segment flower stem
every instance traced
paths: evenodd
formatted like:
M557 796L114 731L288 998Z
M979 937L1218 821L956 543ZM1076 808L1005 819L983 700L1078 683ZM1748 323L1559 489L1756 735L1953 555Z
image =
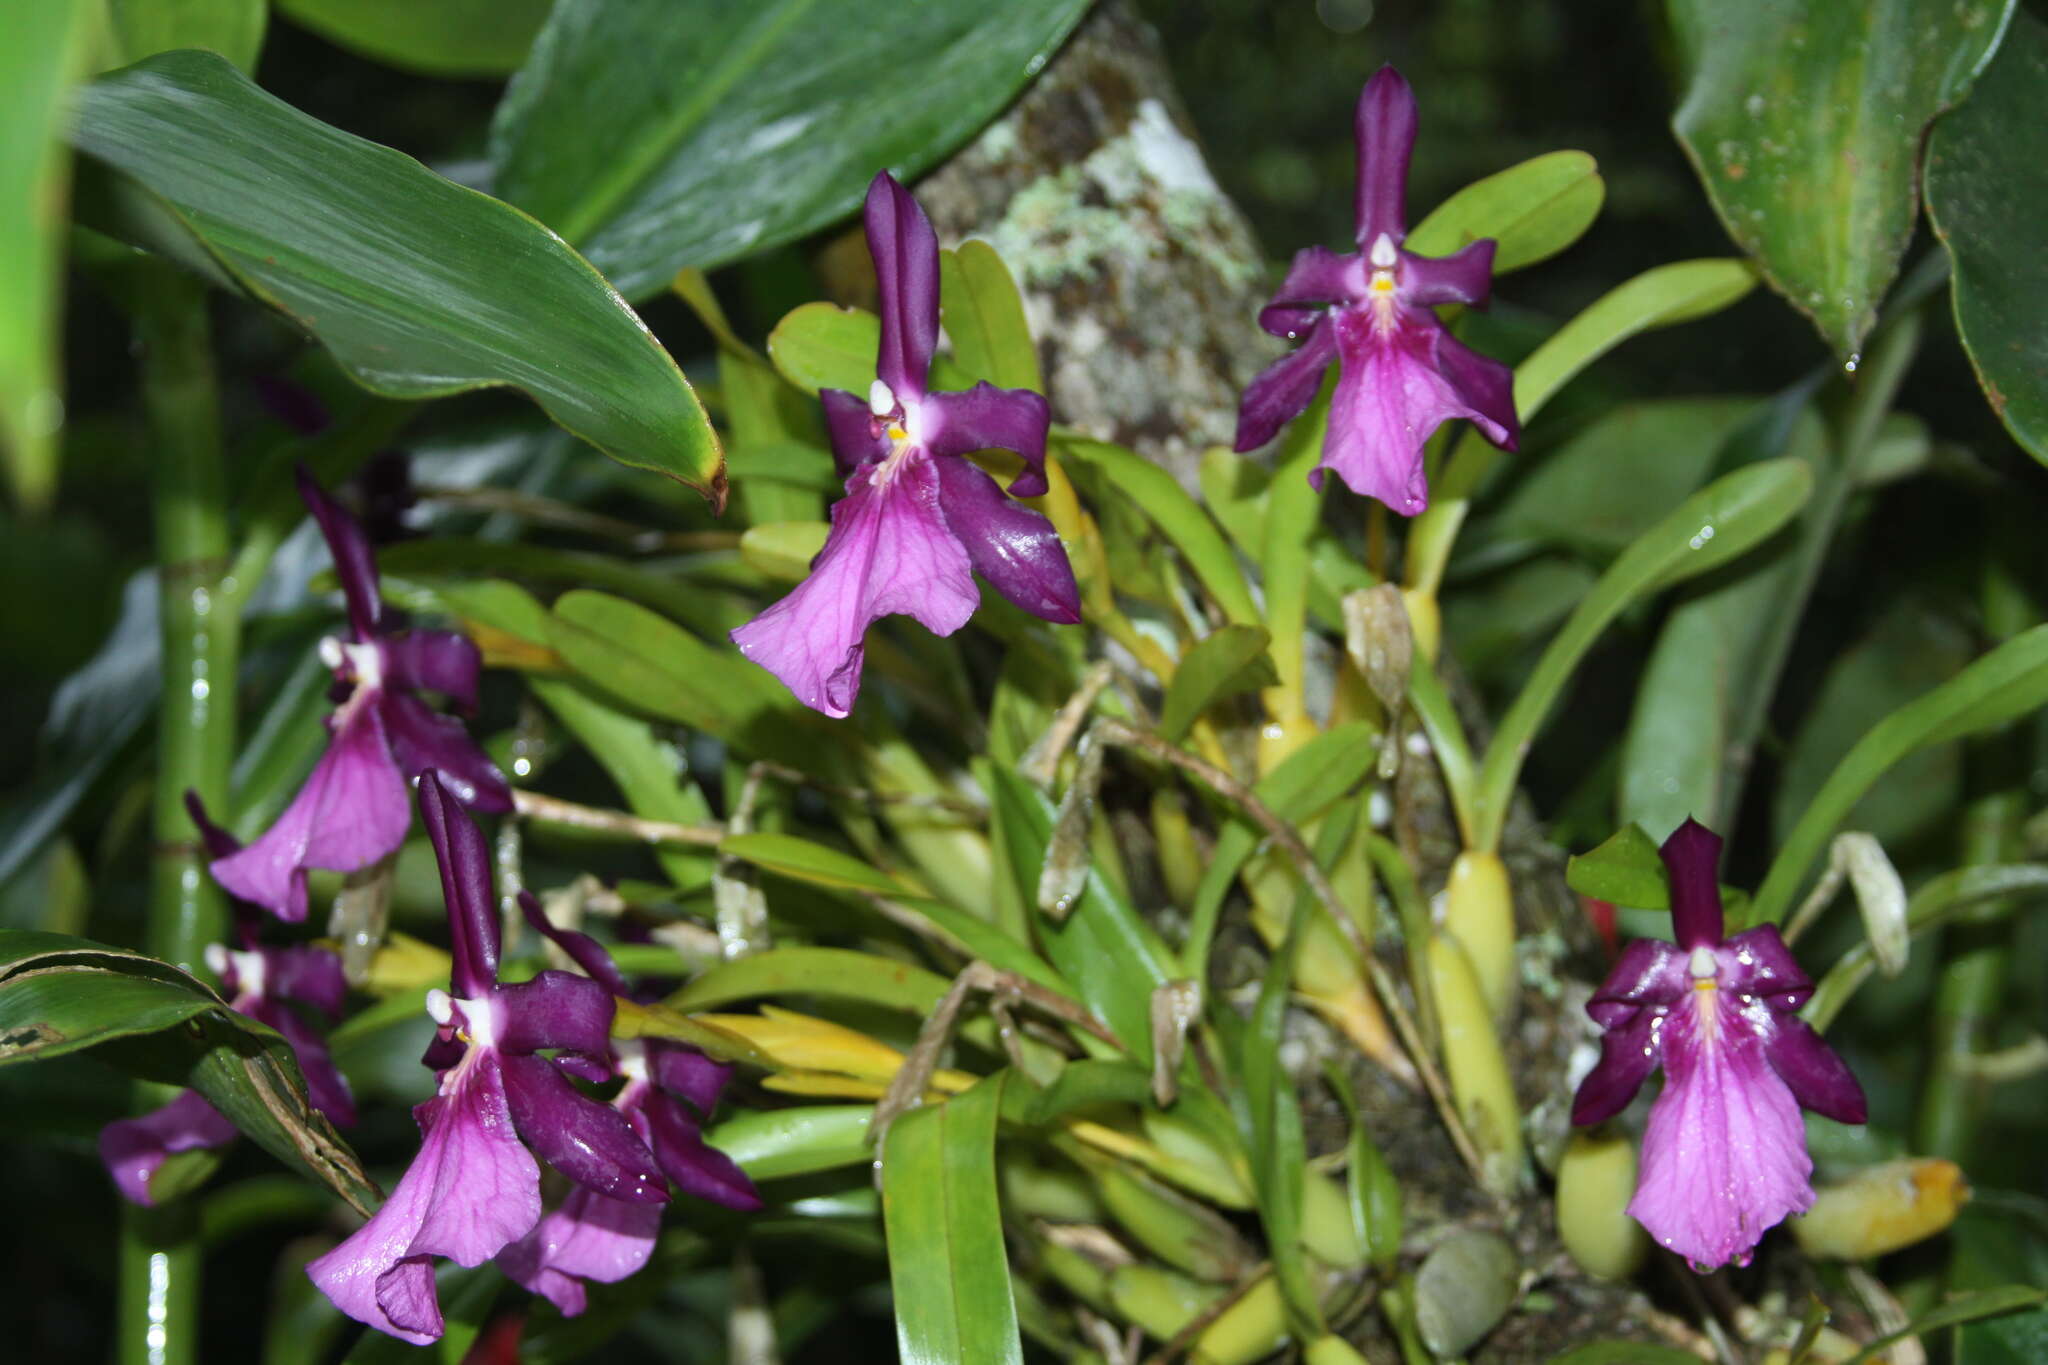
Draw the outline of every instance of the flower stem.
M204 947L225 936L225 901L206 873L203 853L183 804L185 790L194 790L217 811L225 805L234 740L239 617L221 597L230 553L216 391L205 292L198 282L165 266L138 279L133 298L144 401L152 434L162 662L158 763L153 804L155 839L147 949L154 955L201 973ZM124 1365L178 1365L196 1360L200 1260L196 1206L182 1200L161 1209L132 1211L123 1226L118 1358Z

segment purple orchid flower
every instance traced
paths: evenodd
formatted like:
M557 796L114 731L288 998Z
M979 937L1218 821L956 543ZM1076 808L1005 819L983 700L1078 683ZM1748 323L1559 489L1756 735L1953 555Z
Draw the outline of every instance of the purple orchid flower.
M1657 1240L1703 1271L1731 1261L1746 1265L1763 1231L1814 1203L1800 1106L1847 1124L1866 1121L1866 1099L1850 1071L1796 1012L1814 992L1774 925L1761 925L1725 939L1716 870L1722 840L1690 819L1660 849L1670 875L1675 943L1640 938L1629 944L1587 1009L1605 1031L1601 1060L1577 1089L1572 1122L1597 1124L1621 1111L1660 1062L1667 1082L1650 1110L1637 1191L1627 1211Z
M407 783L428 767L440 770L445 787L466 805L485 812L511 809L510 789L502 775L470 738L460 720L433 711L415 694L424 689L444 693L465 713L475 709L481 658L474 643L458 633L435 631L395 632L384 620L371 546L358 523L301 469L298 486L330 549L345 597L350 638L322 640L322 660L335 672L337 709L327 722L332 740L298 794L271 828L247 847L212 864L213 875L229 892L293 922L303 921L307 908L306 870L313 867L353 872L398 849L411 822Z
M743 654L776 675L805 704L835 718L848 714L859 692L865 629L885 614L908 614L942 637L964 626L979 602L975 572L1017 607L1049 621L1072 624L1080 619L1078 589L1064 549L1046 518L1007 499L993 478L960 456L982 449L1003 448L1023 456L1026 467L1008 487L1018 497L1038 496L1048 488L1043 466L1050 413L1044 397L1028 390L1001 390L984 381L968 392L928 393L927 379L939 332L937 237L911 193L884 172L871 182L865 209L866 232L880 290L881 337L874 384L865 397L834 389L821 392L831 443L848 495L833 507L831 531L805 582L731 636Z
M1340 255L1316 246L1298 252L1284 281L1258 319L1265 331L1304 344L1255 378L1243 395L1234 448L1243 453L1263 445L1310 405L1332 358L1340 362L1322 459L1309 478L1320 489L1324 470L1332 468L1354 493L1378 499L1397 512L1414 516L1428 505L1423 444L1444 420L1467 418L1493 445L1515 450L1519 436L1509 368L1470 350L1450 335L1432 309L1451 302L1483 307L1489 297L1495 242L1483 238L1442 259L1421 256L1404 249L1406 180L1417 127L1416 103L1409 84L1389 65L1365 85L1355 114L1360 157L1356 195L1357 253Z
M748 1211L762 1206L751 1182L728 1156L702 1141L699 1122L713 1111L732 1070L682 1043L655 1039L612 1040L612 1064L626 1082L612 1103L650 1150L664 1174L684 1192L730 1208ZM576 1316L587 1306L583 1280L614 1282L639 1271L653 1252L661 1210L610 1198L577 1187L525 1237L500 1253L497 1263L512 1280L552 1301L565 1316ZM604 947L588 935L552 925L531 893L521 892L520 905L530 926L561 948L588 975L618 997L633 994Z
M499 932L485 840L434 769L418 779L420 811L439 863L451 928L451 992L430 991L426 1008L441 1029L424 1060L441 1073L437 1095L413 1110L424 1136L420 1152L379 1211L351 1237L306 1267L313 1282L343 1313L414 1345L436 1340L443 1333L431 1258L444 1255L465 1266L479 1265L533 1231L541 1216L539 1155L579 1186L618 1203L658 1206L669 1198L660 1172L628 1121L612 1107L578 1092L563 1071L589 1077L606 1075L614 1006L611 991L588 977L550 969L519 985L498 984ZM544 1049L564 1052L558 1061L536 1055Z
M231 1009L278 1031L291 1044L307 1083L309 1102L338 1126L351 1126L357 1118L353 1098L322 1037L287 1001L312 1007L331 1022L341 1016L347 989L338 955L312 944L270 948L258 942L258 910L238 904L236 910L238 950L214 943L205 950L206 965L221 979ZM238 1136L236 1128L196 1091L187 1090L168 1104L147 1115L108 1124L99 1137L99 1153L121 1193L135 1204L153 1206L150 1184L166 1159L174 1153L226 1145ZM210 819L195 792L186 793L186 805L208 851L217 859L232 856L241 845Z

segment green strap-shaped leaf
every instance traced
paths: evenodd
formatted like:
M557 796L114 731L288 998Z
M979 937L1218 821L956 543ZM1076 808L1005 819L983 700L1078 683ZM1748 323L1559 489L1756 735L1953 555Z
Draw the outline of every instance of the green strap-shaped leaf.
M276 0L277 8L299 24L348 49L391 66L443 77L480 77L506 75L523 62L552 5L552 0L359 0Z
M704 1136L708 1144L727 1154L756 1181L870 1163L873 1155L867 1140L874 1113L873 1105L830 1105L744 1111L708 1130Z
M940 253L942 322L958 363L971 379L988 381L1002 388L1020 388L1043 392L1043 383L1035 347L1014 277L993 247L977 238Z
M116 60L124 63L174 49L206 49L221 55L245 72L253 72L267 28L268 6L265 0L106 0L106 17L112 46L122 55Z
M905 1365L956 1365L960 1362L1021 1365L1022 1355L995 1179L994 1148L1006 1073L998 1073L942 1104L911 1110L889 1126L882 1159L883 1211L901 1358Z
M136 1077L196 1088L235 1126L285 1163L300 1167L367 1216L379 1198L352 1151L308 1104L305 1081L289 1043L273 1030L233 1012L200 982L167 962L70 936L19 930L0 930L0 1065L51 1058L86 1049Z
M1945 683L1898 710L1870 730L1842 759L1784 842L1754 903L1752 923L1782 921L1802 880L1846 814L1877 779L1897 761L1920 748L2002 726L2048 703L2048 626L2038 626L2000 645Z
M1266 649L1270 638L1265 628L1231 623L1208 635L1187 651L1177 666L1163 702L1160 734L1177 744L1206 709L1224 698L1271 685L1278 679Z
M2048 257L2039 248L2040 225L2048 219L2048 160L2039 144L2040 130L2048 126L2048 25L2023 11L2015 14L2003 45L1964 105L1937 121L1927 148L1926 197L1930 218L1952 261L1954 309L1959 330L1986 396L2015 439L2037 459L2048 463L2048 331L2039 324L2048 307Z
M100 178L90 217L98 227L174 258L279 310L327 347L358 383L387 396L421 398L504 384L529 392L557 423L624 463L668 474L721 503L725 479L722 455L706 414L674 363L616 292L574 251L518 210L438 177L410 158L332 128L267 95L216 55L169 52L101 78L82 94L72 137L79 150L122 175Z
M1591 156L1579 151L1560 151L1536 157L1471 184L1442 202L1406 237L1407 249L1428 256L1448 255L1481 238L1495 239L1494 274L1499 275L1534 264L1565 250L1589 228L1604 200L1604 183Z
M1672 124L1731 237L1760 264L1772 285L1809 318L1839 356L1854 356L1871 325L1914 227L1918 151L1929 121L1961 99L1997 47L2014 0L1754 0L1735 6L1716 0L1670 0L1671 19L1689 82Z
M945 994L950 984L937 974L910 963L846 949L805 946L778 947L730 961L708 971L666 1001L674 1010L699 1011L764 996L815 995L862 1001L921 1015L928 1014Z
M1086 8L1085 0L929 0L910 6L895 0L761 0L743 4L720 0L586 0L558 5L499 108L491 139L499 191L578 245L631 298L662 289L682 266L706 268L798 238L856 208L872 175L886 166L905 178L931 165L991 118L1050 55Z

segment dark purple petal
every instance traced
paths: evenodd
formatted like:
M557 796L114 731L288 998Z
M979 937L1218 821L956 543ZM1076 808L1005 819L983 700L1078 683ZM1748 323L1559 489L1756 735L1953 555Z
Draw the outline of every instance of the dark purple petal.
M912 195L885 171L872 180L864 206L866 233L878 283L881 336L876 372L905 405L925 396L927 375L937 342L939 319L938 243L934 229Z
M237 1129L196 1091L187 1090L168 1104L146 1115L106 1124L98 1138L99 1155L121 1194L135 1204L151 1208L150 1182L170 1154L224 1145L237 1137Z
M835 718L848 714L858 694L867 626L885 614L908 613L937 635L947 635L964 625L979 602L967 552L953 535L939 508L939 483L933 460L913 450L890 476L879 480L863 471L851 478L849 495L833 506L831 531L806 580L770 608L730 634L744 656L776 675L802 703Z
M1384 66L1365 85L1355 112L1358 149L1358 177L1355 202L1358 244L1367 249L1382 233L1390 236L1397 247L1405 235L1405 193L1410 159L1417 130L1417 104L1407 81L1391 66Z
M1356 253L1338 254L1319 246L1311 246L1297 251L1285 277L1260 315L1261 326L1276 335L1290 336L1295 333L1268 326L1268 321L1282 322L1284 314L1292 310L1309 309L1318 311L1327 305L1364 299L1367 287L1367 269L1363 256Z
M340 1127L354 1126L357 1116L354 1100L346 1081L333 1062L324 1037L311 1027L290 1008L275 1000L258 1002L244 1013L276 1030L290 1042L306 1080L309 1103Z
M1258 316L1259 327L1271 334L1293 342L1303 340L1317 323L1327 316L1330 310L1328 305L1305 306L1270 304L1262 308Z
M1865 1094L1846 1065L1804 1020L1787 1016L1774 1019L1775 1027L1764 1030L1765 1051L1771 1066L1803 1107L1845 1124L1863 1124L1868 1120Z
M1302 413L1313 401L1327 367L1336 354L1336 329L1327 313L1310 328L1301 347L1270 366L1250 383L1243 394L1233 448L1240 453L1252 451L1270 441L1286 424Z
M344 596L353 633L357 642L367 642L376 634L382 611L372 545L353 516L323 491L303 464L297 468L298 489L327 542Z
M1719 946L1723 936L1723 918L1717 874L1722 838L1689 817L1662 845L1659 851L1669 874L1674 937L1679 947L1688 950L1698 946Z
M1446 257L1428 257L1401 252L1399 269L1400 289L1404 301L1412 305L1431 306L1454 303L1483 307L1489 300L1492 268L1497 244L1491 239L1479 239Z
M549 921L539 901L530 891L522 890L518 896L518 902L528 925L564 951L587 976L600 983L614 996L625 996L630 993L626 980L602 945L589 935L557 926Z
M340 1015L346 1003L347 987L339 955L328 949L312 945L296 945L282 948L259 948L265 959L266 993L272 997L295 1000L309 1005L332 1018Z
M254 376L251 382L263 407L277 420L298 434L310 436L321 432L331 425L331 414L322 400L310 390L292 380L271 376Z
M552 1063L540 1057L505 1055L502 1062L513 1125L533 1150L569 1179L606 1197L644 1204L662 1204L669 1197L659 1169L631 1125L612 1106L594 1101L577 1090Z
M938 464L942 511L951 530L965 549L974 570L1016 607L1053 623L1072 624L1081 620L1078 588L1064 546L1050 522L1043 515L1006 497L990 475L965 460L945 460Z
M1634 1014L1609 1027L1602 1040L1602 1057L1580 1084L1573 1102L1572 1124L1587 1125L1605 1121L1624 1110L1659 1061L1660 1043L1657 1021L1662 1011L1654 1007L1634 1007Z
M613 994L606 986L586 976L552 969L542 971L527 982L499 987L494 997L502 1009L502 1027L497 1040L499 1048L510 1054L530 1053L543 1049L564 1049L602 1060L610 1055L610 1030L615 1010Z
M188 788L184 795L184 802L189 816L199 833L202 844L211 858L220 859L230 857L242 848L241 842L223 828L212 822L202 800L196 791Z
M660 1207L605 1198L579 1186L569 1192L557 1209L543 1216L532 1232L502 1252L495 1262L506 1275L524 1287L549 1299L565 1317L579 1315L587 1305L583 1279L614 1283L634 1273L646 1264L655 1244L662 1214Z
M932 394L920 404L921 436L926 448L936 457L961 456L978 450L1003 449L1023 456L1026 468L1010 483L1009 492L1018 497L1041 496L1048 488L1043 466L1050 419L1049 406L1044 396L1027 389L1000 389L984 380L969 391Z
M1670 1006L1682 1000L1692 988L1692 980L1686 969L1685 956L1669 943L1658 939L1634 939L1627 945L1585 1010L1601 1027L1614 1028L1629 1019L1636 1008L1643 1005Z
M295 798L269 830L240 851L210 864L215 879L232 895L265 908L287 921L301 922L307 913L305 869L313 867L349 872L371 864L400 846L411 819L404 779L394 761L375 699L356 699L344 707L330 745Z
M451 986L456 998L473 999L484 997L495 985L500 949L500 929L494 902L489 854L478 827L445 790L436 771L429 769L419 776L418 790L422 819L437 859L450 926L452 963Z
M1804 1007L1814 991L1811 981L1794 960L1776 924L1751 928L1726 940L1719 954L1722 964L1719 980L1722 987L1735 993L1762 997L1771 1008L1781 1013L1793 1013Z
M892 447L892 441L878 429L866 398L842 390L823 389L819 395L825 416L829 439L838 471L843 478L866 463L886 457Z
M648 1094L637 1110L648 1143L666 1176L684 1193L733 1209L750 1210L763 1206L751 1182L730 1157L705 1143L695 1122L677 1100L657 1090Z
M456 1036L451 1028L441 1028L428 1044L421 1059L423 1065L436 1072L442 1072L459 1064L469 1051L469 1045Z
M480 650L468 636L448 631L416 630L382 640L387 684L410 690L428 689L447 695L464 713L475 711L481 665Z
M683 1044L650 1040L646 1045L646 1053L653 1083L661 1089L685 1100L704 1117L713 1111L734 1070L730 1064L722 1064Z
M1445 330L1439 329L1435 342L1434 357L1435 366L1457 392L1465 410L1461 412L1487 440L1498 447L1511 452L1518 449L1519 427L1513 397L1513 373L1508 366L1471 350Z
M445 791L470 810L499 814L512 808L511 788L501 772L476 743L461 720L432 711L418 698L402 691L383 692L377 702L398 768L410 780L429 768L438 772Z

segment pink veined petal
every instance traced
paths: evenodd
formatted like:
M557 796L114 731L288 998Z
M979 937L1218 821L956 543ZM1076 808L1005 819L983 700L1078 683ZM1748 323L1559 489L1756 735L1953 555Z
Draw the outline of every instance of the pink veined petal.
M398 848L410 823L410 802L405 782L392 756L374 696L357 695L344 705L338 730L297 796L268 831L237 853L211 863L212 874L230 894L265 908L287 921L301 922L306 916L305 868L313 867L352 872Z
M1004 449L1021 455L1026 465L1009 486L1009 493L1021 497L1041 496L1048 489L1044 468L1046 440L1050 422L1049 406L1042 395L1026 389L1000 389L984 380L968 391L931 394L920 405L924 444L929 452L943 461L979 450Z
M1405 236L1405 192L1410 160L1417 129L1417 105L1410 86L1393 66L1384 66L1364 86L1355 114L1358 149L1358 177L1355 202L1358 243L1366 249L1384 232L1398 245Z
M577 1316L587 1306L583 1279L614 1283L638 1271L648 1260L657 1238L662 1214L659 1207L609 1199L577 1186L565 1197L559 1207L543 1216L533 1231L500 1254L496 1263L515 1282L550 1299L565 1316Z
M990 475L964 460L948 459L937 465L942 497L941 508L949 527L966 551L975 572L1018 608L1051 622L1071 624L1081 620L1078 587L1063 544L1048 519L1005 495Z
M805 704L834 718L849 713L859 691L865 629L878 618L895 613L909 614L937 635L949 635L966 623L978 603L968 555L947 526L938 506L939 482L930 458L914 451L880 483L865 471L855 473L848 496L834 506L832 530L807 579L788 595L730 635L743 654L775 675Z
M98 1138L99 1154L121 1194L136 1205L152 1207L149 1184L170 1154L224 1145L237 1137L237 1129L196 1091L188 1090L150 1114L106 1124Z
M538 1166L514 1134L495 1054L487 1049L473 1049L443 1082L443 1093L414 1110L425 1132L421 1150L377 1214L335 1249L307 1264L308 1277L344 1314L416 1345L438 1339L442 1328L428 1257L442 1254L464 1265L480 1264L529 1231L540 1218Z
M1325 370L1337 352L1336 325L1327 312L1310 327L1301 347L1264 370L1248 385L1242 397L1233 447L1237 453L1250 452L1267 443L1286 425L1309 406L1321 384Z
M1427 508L1428 495L1423 446L1431 434L1447 419L1479 416L1431 362L1432 332L1441 330L1432 317L1420 322L1405 318L1382 330L1369 308L1343 308L1334 315L1341 369L1332 402L1323 458L1314 477L1319 482L1322 469L1333 470L1354 493L1378 499L1399 514L1413 516Z
M824 389L819 394L835 464L842 478L850 475L860 466L885 457L893 446L891 440L876 429L875 421L866 398L842 390Z
M1643 1143L1638 1189L1628 1209L1658 1243L1674 1251L1702 1270L1728 1263L1746 1264L1764 1231L1812 1205L1811 1169L1798 1102L1766 1060L1763 1042L1733 996L1724 990L1706 989L1670 1012L1664 1026L1665 1088L1653 1105Z
M876 372L900 401L907 403L925 396L927 375L937 342L939 318L939 275L937 238L932 225L910 192L885 171L877 174L869 186L864 213L866 235L878 283L881 336Z
M1400 254L1399 280L1402 298L1408 305L1431 306L1454 303L1483 307L1489 298L1496 243L1491 239L1478 239L1446 257L1428 257L1406 252Z

